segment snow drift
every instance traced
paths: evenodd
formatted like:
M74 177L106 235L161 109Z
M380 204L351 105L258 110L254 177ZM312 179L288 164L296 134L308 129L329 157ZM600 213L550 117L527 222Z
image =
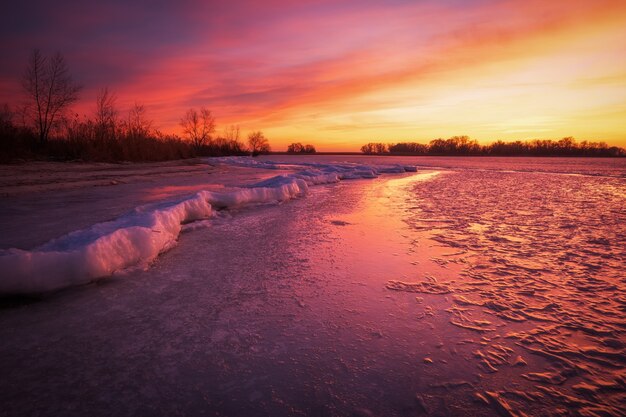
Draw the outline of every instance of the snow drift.
M161 253L168 250L175 244L182 227L186 223L211 217L214 209L225 209L249 205L284 201L307 193L309 186L332 183L345 179L374 178L383 173L414 171L416 167L392 166L369 166L354 164L308 164L288 165L242 157L229 158L210 158L205 161L210 164L223 164L270 169L297 168L295 173L279 175L247 187L228 192L201 191L190 197L177 201L136 208L132 212L112 221L97 224L89 228L70 233L29 251L14 249L0 250L0 294L18 294L41 293L87 283L133 266L146 266Z

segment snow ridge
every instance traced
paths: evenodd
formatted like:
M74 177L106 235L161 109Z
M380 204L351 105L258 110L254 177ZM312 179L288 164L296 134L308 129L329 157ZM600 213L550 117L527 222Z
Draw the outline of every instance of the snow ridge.
M184 224L212 217L214 209L225 209L250 205L284 201L306 194L310 186L339 182L340 180L362 178L375 178L381 173L394 173L415 171L415 167L395 166L370 166L355 164L308 164L288 165L256 160L249 157L230 157L226 158L209 158L205 161L210 164L222 164L269 169L298 168L295 173L276 176L247 187L228 192L201 191L187 198L154 206L137 208L131 212L112 221L97 224L89 228L70 233L29 251L17 249L0 250L0 294L25 294L42 293L91 282L130 267L146 266L160 254L174 246Z

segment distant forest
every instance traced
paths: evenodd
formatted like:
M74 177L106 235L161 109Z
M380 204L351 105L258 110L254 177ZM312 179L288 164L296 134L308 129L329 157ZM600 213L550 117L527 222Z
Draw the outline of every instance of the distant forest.
M361 147L361 153L369 155L427 155L450 156L574 156L597 157L626 157L626 150L617 146L609 147L605 142L577 142L573 137L567 137L557 141L551 140L534 140L509 142L497 141L489 145L482 145L466 136L456 136L448 139L436 139L427 144L423 144L412 142L407 142L391 144L379 143L369 143Z

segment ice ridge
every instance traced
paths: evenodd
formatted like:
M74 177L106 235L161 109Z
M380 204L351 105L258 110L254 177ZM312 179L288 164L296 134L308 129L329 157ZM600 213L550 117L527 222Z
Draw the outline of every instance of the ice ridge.
M175 245L183 225L198 220L210 218L216 209L225 209L250 205L285 201L306 194L310 186L333 183L348 179L374 178L383 173L394 173L415 171L414 167L397 165L373 166L354 164L308 164L288 165L242 157L207 159L206 163L273 169L296 168L295 172L276 176L249 186L228 192L201 191L189 197L172 202L137 208L131 212L112 221L95 224L89 228L73 232L49 242L32 250L9 249L0 251L0 295L43 293L91 282L131 267L146 266L160 254Z

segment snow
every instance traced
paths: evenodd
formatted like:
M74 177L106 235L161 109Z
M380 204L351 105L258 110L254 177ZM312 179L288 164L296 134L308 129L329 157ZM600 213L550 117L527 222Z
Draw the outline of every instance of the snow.
M140 208L129 214L111 222L97 224L88 229L78 231L51 241L32 251L12 249L0 253L0 268L4 277L0 280L0 293L25 293L44 292L89 282L94 279L110 275L114 272L138 264L147 264L174 244L180 232L182 224L209 217L213 209L201 191L193 197L171 205L145 212Z
M10 249L0 250L0 294L24 294L48 292L72 286L85 284L131 267L145 267L160 254L175 245L183 224L210 218L215 210L285 201L307 194L310 186L334 183L347 179L374 178L381 173L401 173L414 170L412 166L394 165L372 166L352 163L334 164L305 163L288 165L269 161L261 161L247 157L232 157L228 158L208 158L204 161L209 165L219 164L267 169L289 169L295 172L275 176L253 184L230 191L219 192L202 190L189 197L138 207L112 221L97 224L50 241L32 250Z

